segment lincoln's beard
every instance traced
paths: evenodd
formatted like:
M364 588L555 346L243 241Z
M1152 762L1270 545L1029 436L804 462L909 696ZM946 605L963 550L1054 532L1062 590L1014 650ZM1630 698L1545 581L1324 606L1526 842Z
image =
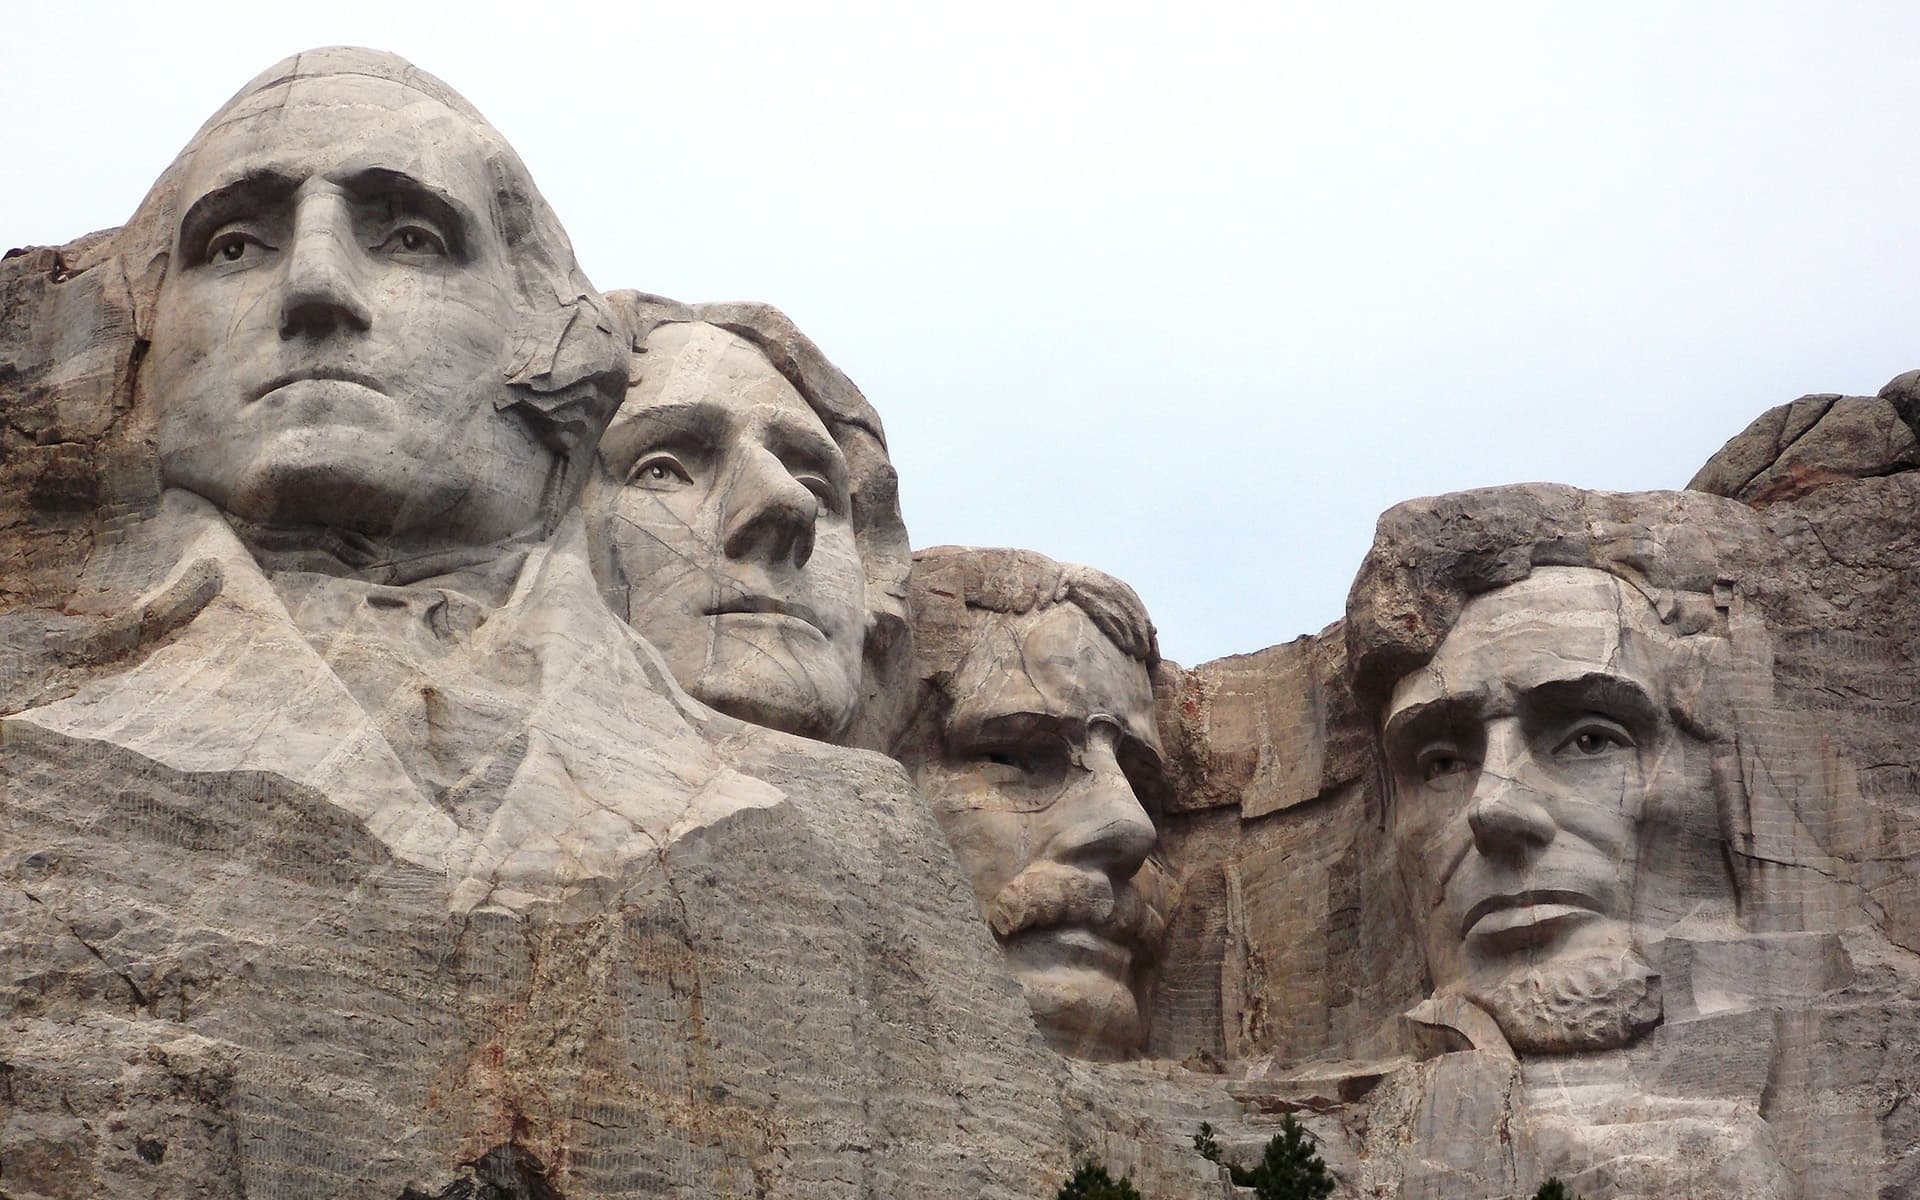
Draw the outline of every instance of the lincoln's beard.
M1514 969L1487 988L1468 988L1467 995L1493 1016L1515 1051L1522 1053L1564 1053L1614 1049L1625 1045L1662 1019L1660 977L1635 948L1604 950L1568 958L1554 958Z

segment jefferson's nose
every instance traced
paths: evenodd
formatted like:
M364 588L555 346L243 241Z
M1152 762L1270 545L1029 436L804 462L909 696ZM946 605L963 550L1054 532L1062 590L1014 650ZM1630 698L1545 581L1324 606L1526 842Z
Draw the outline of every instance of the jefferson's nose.
M1518 723L1500 722L1489 728L1486 753L1480 766L1468 810L1468 820L1476 848L1487 859L1522 860L1548 845L1558 833L1557 825L1537 789L1528 781L1531 749Z
M282 337L323 336L345 329L364 333L371 326L371 312L356 278L360 247L356 243L347 199L330 193L303 197L295 206L294 225L285 269L280 330Z
M757 559L769 565L804 566L812 555L819 502L814 493L796 479L772 451L756 446L745 452L729 491L723 525L725 554L732 559Z
M1126 881L1136 873L1157 842L1157 831L1120 766L1116 753L1119 737L1117 729L1103 723L1091 730L1082 761L1085 774L1070 783L1064 795L1049 809L1051 835L1046 854L1057 861L1077 864L1104 871L1116 881Z

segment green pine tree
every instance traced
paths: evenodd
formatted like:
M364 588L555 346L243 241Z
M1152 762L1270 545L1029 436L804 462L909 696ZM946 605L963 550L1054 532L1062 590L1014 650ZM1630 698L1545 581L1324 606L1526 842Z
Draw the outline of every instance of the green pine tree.
M1568 1188L1563 1182L1556 1177L1549 1177L1536 1193L1533 1200L1580 1200Z
M1141 1195L1126 1176L1116 1182L1100 1163L1090 1160L1081 1164L1057 1192L1055 1200L1142 1200Z
M1192 1138L1195 1150L1204 1158L1216 1164L1222 1162L1222 1153L1214 1135L1215 1131L1209 1122L1203 1121Z
M1280 1132L1268 1142L1261 1163L1247 1174L1259 1200L1326 1200L1334 1193L1334 1179L1319 1156L1307 1131L1290 1114L1283 1117ZM1239 1184L1241 1172L1235 1171L1235 1182Z

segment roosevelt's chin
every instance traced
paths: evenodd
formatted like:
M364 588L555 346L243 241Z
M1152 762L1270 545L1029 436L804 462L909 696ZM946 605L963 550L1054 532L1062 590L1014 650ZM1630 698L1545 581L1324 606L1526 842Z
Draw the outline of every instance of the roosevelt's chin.
M1073 966L1025 967L1015 964L1014 971L1040 1030L1057 1052L1084 1059L1111 1060L1124 1059L1140 1048L1145 1034L1133 990L1110 975L1094 969Z

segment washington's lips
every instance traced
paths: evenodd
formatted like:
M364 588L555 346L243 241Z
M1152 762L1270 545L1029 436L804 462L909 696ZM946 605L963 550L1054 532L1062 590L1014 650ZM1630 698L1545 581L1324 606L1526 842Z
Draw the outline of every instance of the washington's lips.
M367 374L347 368L320 366L289 371L276 376L267 382L256 394L255 400L262 399L281 389L301 382L334 381L350 383L384 395L384 389L378 380Z
M823 621L815 610L806 604L755 595L741 595L722 600L705 608L702 613L709 616L732 614L769 614L797 619L811 626L824 636L826 631Z
M1601 900L1589 894L1565 889L1532 889L1488 897L1473 905L1461 923L1460 931L1463 938L1471 934L1486 938L1499 938L1512 935L1524 936L1530 931L1545 931L1570 919L1583 919L1601 915Z

